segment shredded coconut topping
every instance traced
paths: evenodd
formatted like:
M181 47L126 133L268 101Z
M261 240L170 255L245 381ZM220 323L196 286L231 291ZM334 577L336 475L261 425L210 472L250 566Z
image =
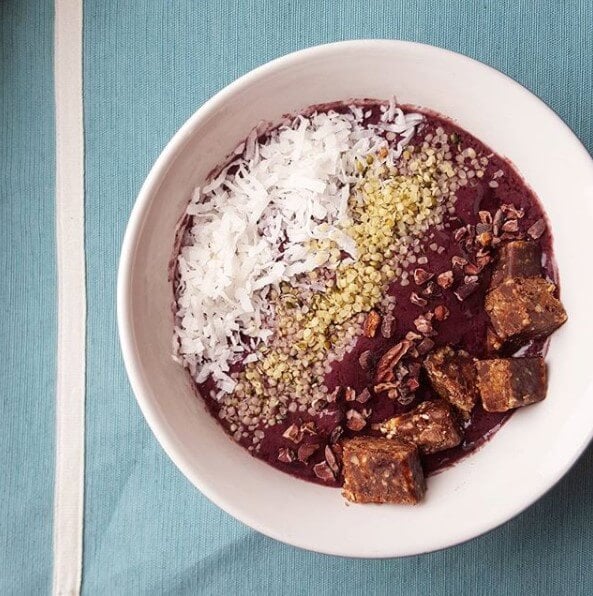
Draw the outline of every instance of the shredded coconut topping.
M260 140L257 127L236 150L234 159L204 187L196 189L186 212L194 220L186 235L178 257L177 318L174 340L175 355L189 370L199 384L212 376L221 394L233 392L235 382L229 374L230 367L271 338L274 313L267 298L271 288L320 267L336 268L332 253L341 251L357 260L357 245L347 231L352 222L347 208L352 187L361 179L361 165L370 154L384 154L385 165L393 165L423 119L421 114L404 114L391 100L377 124L365 124L364 108L352 105L344 114L332 111L298 116L291 122L269 132Z

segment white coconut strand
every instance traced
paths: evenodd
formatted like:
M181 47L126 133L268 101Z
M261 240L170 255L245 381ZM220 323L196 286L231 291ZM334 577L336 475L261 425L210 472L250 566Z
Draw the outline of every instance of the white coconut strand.
M348 202L351 186L361 178L356 164L388 144L383 134L390 132L400 136L397 146L390 149L389 159L397 159L422 119L420 114L405 114L392 103L377 125L364 125L363 109L353 105L347 113L326 112L300 116L272 131L260 143L254 130L243 144L244 152L202 188L195 190L186 212L195 219L178 256L177 321L175 332L175 358L187 366L198 383L212 376L220 393L232 392L235 383L228 373L232 365L270 338L273 313L267 296L271 288L298 275L329 264L329 251L311 250L311 240L331 239L339 249L356 259L356 245L346 231L348 224Z

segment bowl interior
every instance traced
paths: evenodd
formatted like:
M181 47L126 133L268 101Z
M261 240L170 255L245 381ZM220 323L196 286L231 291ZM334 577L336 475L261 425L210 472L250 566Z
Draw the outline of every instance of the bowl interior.
M589 238L593 216L593 169L590 157L566 126L543 103L507 77L470 59L432 47L402 42L361 41L323 46L282 58L247 75L216 96L197 112L171 141L145 183L132 216L123 249L119 285L119 317L124 356L132 385L146 418L168 454L193 483L212 500L240 520L273 537L298 546L327 553L364 557L409 555L448 546L477 535L500 524L532 503L566 471L589 441L593 424L592 373L589 357L593 320L590 314ZM176 225L185 208L191 192L260 120L272 121L312 104L350 98L386 98L395 92L399 101L430 108L451 118L514 163L541 200L552 223L563 298L570 321L553 338L549 353L550 383L547 401L516 413L507 425L478 452L430 480L426 502L416 507L378 506L346 506L338 490L319 487L287 476L249 456L225 435L192 391L185 371L171 359L172 293L167 274Z

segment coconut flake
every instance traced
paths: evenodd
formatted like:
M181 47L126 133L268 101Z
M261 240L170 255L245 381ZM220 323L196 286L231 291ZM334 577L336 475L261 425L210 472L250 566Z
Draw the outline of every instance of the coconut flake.
M267 297L271 288L298 275L329 264L329 251L312 247L312 241L329 239L353 260L357 258L356 244L345 229L349 223L348 202L352 186L360 179L357 163L386 145L385 133L398 134L398 143L390 152L390 159L397 159L422 119L420 114L403 114L392 97L378 125L364 125L364 110L354 105L343 115L332 111L292 118L273 130L260 142L265 126L260 123L236 149L234 159L201 189L195 189L186 213L194 218L178 257L177 324L174 334L175 357L184 363L199 384L212 376L220 396L233 391L235 382L228 373L231 365L243 359L253 361L254 354L245 355L267 341L272 334L273 313Z

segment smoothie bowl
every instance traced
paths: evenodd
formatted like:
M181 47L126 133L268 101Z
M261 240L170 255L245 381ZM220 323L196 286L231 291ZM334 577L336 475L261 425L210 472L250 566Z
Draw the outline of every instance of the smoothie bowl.
M360 557L400 556L430 551L472 538L510 519L549 489L584 450L593 432L592 375L586 363L591 332L588 231L592 220L593 166L588 154L558 117L529 92L496 71L464 57L432 47L393 41L359 41L320 46L279 59L239 79L204 105L172 139L146 180L127 228L119 274L118 311L123 353L132 386L145 417L167 453L194 485L223 509L261 532L294 545L321 552Z

